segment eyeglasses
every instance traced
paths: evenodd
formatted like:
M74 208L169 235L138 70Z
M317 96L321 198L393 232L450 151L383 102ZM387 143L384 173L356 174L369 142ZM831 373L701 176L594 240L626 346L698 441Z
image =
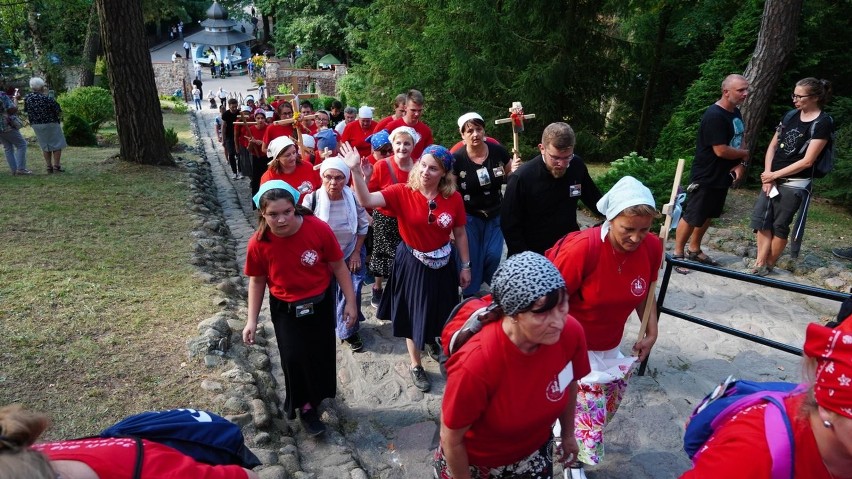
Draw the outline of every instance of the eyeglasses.
M573 159L574 155L573 153L567 156L559 157L561 156L555 156L549 153L547 153L547 155L553 163L554 162L564 162L569 163Z
M434 199L428 201L429 215L428 213L427 222L428 224L432 224L434 223L436 219L433 213L433 212L437 207L437 205Z
M388 156L392 154L393 154L393 148L390 146L385 146L387 147L383 147L378 150L377 151L383 156Z
M814 96L813 94L805 95L803 95L791 94L791 98L793 101L797 101L802 99L803 98Z
M325 175L324 174L323 179L330 182L341 182L345 180L345 176L343 175Z

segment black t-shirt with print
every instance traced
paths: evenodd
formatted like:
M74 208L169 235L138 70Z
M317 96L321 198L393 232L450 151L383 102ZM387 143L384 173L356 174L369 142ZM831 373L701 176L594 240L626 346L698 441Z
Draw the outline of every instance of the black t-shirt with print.
M471 215L483 218L491 218L499 213L502 197L501 189L505 181L505 166L511 161L506 149L500 145L487 142L488 154L482 165L477 164L470 159L465 148L461 148L453 154L456 160L453 168L459 191L463 198L466 212Z
M823 112L814 120L807 122L801 121L801 112L796 112L787 123L780 126L777 148L773 157L771 171L778 171L796 162L805 156L806 150L802 151L805 144L811 137L811 126L816 122L812 139L822 139L829 140L832 126L827 114ZM813 171L813 167L792 175L799 178L811 177Z
M737 162L717 157L713 151L713 145L727 145L737 149L741 147L744 130L744 124L739 109L735 108L733 112L728 111L714 103L707 109L702 117L697 137L695 157L692 165L691 176L691 182L715 188L729 188L733 181L729 174L730 170L737 165Z

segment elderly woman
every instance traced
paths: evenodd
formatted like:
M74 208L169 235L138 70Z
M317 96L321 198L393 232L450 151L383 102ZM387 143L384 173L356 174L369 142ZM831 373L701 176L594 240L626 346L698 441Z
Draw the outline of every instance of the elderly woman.
M487 314L495 317L448 359L447 365L447 383L442 404L441 441L435 456L436 477L443 479L483 479L517 477L552 478L553 472L551 425L558 420L562 427L562 438L558 454L566 465L575 461L578 449L573 433L578 379L590 372L582 328L570 315L565 283L558 270L543 256L530 252L524 252L508 259L493 276L493 302Z
M336 238L328 224L313 216L312 212L299 204L300 193L284 181L273 180L263 184L254 199L260 215L258 229L248 242L244 273L249 277L247 322L242 334L245 344L254 344L259 312L265 291L269 288L269 308L281 358L287 395L283 407L288 419L294 419L298 409L304 431L311 436L322 434L326 429L316 410L322 400L336 396L336 343L334 339L335 317L334 300L331 293L334 278L340 286L346 299L344 316L349 328L357 321L357 303L348 269Z
M322 180L322 187L303 198L302 204L312 210L315 216L324 221L331 227L337 239L350 274L356 297L361 298L361 291L366 275L366 249L364 244L369 224L369 217L364 207L357 203L353 194L348 185L350 181L350 169L340 157L331 157L320 164L320 176ZM338 339L345 341L354 353L363 350L363 341L359 333L360 323L366 319L358 306L358 321L349 326L344 318L345 298L343 292L339 285L335 285L337 321L336 332Z
M16 114L18 110L14 101L4 92L0 90L0 142L2 142L6 159L11 171L12 175L29 175L33 173L27 167L27 160L26 155L27 147L27 143L19 131L21 124Z
M141 450L137 452L136 440L132 438L115 438L107 440L96 437L34 444L49 424L48 418L16 405L0 408L0 477L6 478L47 479L105 479L114 478L161 479L194 478L202 477L210 479L257 479L259 474L237 465L212 465L201 463L173 448L153 441L141 440ZM142 461L136 476L137 461Z
M813 78L805 78L796 83L792 98L795 109L785 115L779 124L765 154L764 171L761 175L762 189L757 198L751 220L751 226L756 233L757 247L757 257L751 273L764 277L771 271L787 245L793 218L803 202L809 202L815 162L830 140L833 128L833 122L830 116L822 110L830 99L832 90L830 81ZM799 227L803 227L805 218L803 214L798 221Z
M603 429L617 409L624 392L634 358L625 358L619 349L627 319L635 309L642 318L651 291L649 287L656 279L662 256L662 244L658 236L648 235L654 219L660 216L655 207L655 202L650 190L633 177L627 176L617 182L610 191L599 200L596 206L607 218L603 225L566 236L545 254L560 271L565 279L570 299L571 314L579 321L585 333L592 373L580 379L575 431L580 447L579 462L570 470L574 478L586 478L581 464L598 464L603 458ZM657 337L657 311L652 300L646 334L633 348L641 361L648 355Z
M274 179L283 180L298 190L302 195L309 194L319 188L321 183L317 172L311 164L303 161L297 147L289 137L284 136L273 139L267 149L267 156L272 159L268 164L268 168L261 178L261 184Z
M798 479L852 479L852 387L849 382L852 377L852 319L848 318L835 329L816 324L808 324L804 348L805 383L810 387L805 391L795 390L783 402L792 427L792 477ZM696 479L726 477L739 477L753 479L773 479L773 459L767 439L766 405L744 410L717 428L693 460L693 468L682 475L680 479ZM786 463L791 457L778 458Z
M460 116L457 122L465 147L453 153L455 158L454 173L458 182L458 187L464 201L467 218L466 228L470 252L471 268L471 284L462 292L465 297L473 296L479 292L483 282L489 283L501 260L504 244L504 240L500 224L500 214L502 199L502 188L511 172L512 163L506 149L499 145L485 141L485 122L479 114L473 112Z
M406 184L394 184L371 194L362 171L371 168L368 160L362 160L356 149L345 143L341 148L347 163L355 172L353 176L356 196L365 208L383 207L397 217L402 241L397 248L391 275L377 313L378 319L392 319L394 336L405 338L411 364L410 372L414 386L426 393L431 387L431 382L421 364L421 351L427 342L434 342L451 310L458 301L458 286L466 287L470 280L470 269L463 202L452 177L453 157L445 147L430 144L413 168ZM455 246L462 264L459 274L450 235L455 238Z
M414 147L419 140L419 136L412 128L400 127L387 136L393 156L388 158L385 154L383 159L376 162L373 167L364 169L369 190L374 193L397 183L407 183L409 176L414 164L411 156ZM373 212L373 249L369 266L375 277L375 283L371 290L371 304L374 308L378 308L383 296L383 279L389 276L398 245L402 242L396 217L388 209L378 208ZM381 136L371 138L379 142L383 140ZM380 150L387 151L388 146L380 146Z
M48 173L65 171L61 164L61 157L62 151L67 145L60 122L61 108L57 101L47 94L47 89L44 80L38 77L34 77L29 82L32 92L26 95L24 99L25 107L31 125L36 135L38 143L42 151Z

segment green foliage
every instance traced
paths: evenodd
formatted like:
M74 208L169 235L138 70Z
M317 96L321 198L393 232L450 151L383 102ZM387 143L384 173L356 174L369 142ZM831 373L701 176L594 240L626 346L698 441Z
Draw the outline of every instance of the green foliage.
M178 136L174 128L167 128L164 132L164 136L166 144L168 149L171 150L178 144Z
M367 87L366 81L364 77L357 68L350 71L339 80L337 86L341 96L341 103L347 106L347 101L351 100L353 104L359 105L364 104L368 104L368 100L366 95ZM378 117L380 111L390 114L390 104L386 105L370 105L377 108L375 116Z
M693 157L696 137L701 116L708 106L718 99L721 93L720 86L722 81L728 74L742 72L745 68L754 47L759 29L763 2L759 0L747 0L742 3L740 10L729 27L725 30L724 39L718 46L710 58L700 66L701 75L687 90L685 97L661 132L659 140L653 155L658 158Z
M112 96L109 91L99 87L94 86L92 87L81 87L60 95L57 100L65 113L76 115L88 122L92 129L96 131L103 122L111 120L115 118L115 114Z
M293 92L292 86L290 84L282 83L277 86L278 94L292 94Z
M182 99L177 99L179 100L175 102L174 107L174 111L177 113L186 113L190 110L186 102Z
M71 146L97 146L97 140L93 130L90 125L86 120L75 114L71 114L65 113L63 123L63 130L67 143Z
M669 200L677 164L677 160L650 160L639 155L635 151L630 154L612 162L610 168L605 175L597 179L596 183L602 191L607 192L620 179L625 176L632 176L641 182L651 190L659 208ZM688 173L688 166L684 170Z
M370 0L339 0L332 2L317 0L268 0L256 3L261 11L277 15L278 21L275 26L273 43L280 56L284 56L299 46L303 52L302 58L310 54L310 58L296 64L300 68L316 68L316 61L322 54L331 53L343 61L347 61L353 54L362 30L366 29L366 21L356 16L354 12L370 3Z
M317 53L312 51L305 52L296 59L294 66L297 68L310 69L315 69L318 61L320 57Z
M834 170L822 179L816 180L815 187L815 194L833 200L852 211L852 190L849 186L852 182L852 120L852 97L837 97L826 110L831 114L835 122L836 127L835 150L836 154Z

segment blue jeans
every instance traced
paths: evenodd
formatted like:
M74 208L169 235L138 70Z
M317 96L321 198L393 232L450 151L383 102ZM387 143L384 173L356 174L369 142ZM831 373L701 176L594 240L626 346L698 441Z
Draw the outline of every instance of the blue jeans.
M5 156L12 173L26 169L27 163L26 153L27 149L27 143L18 129L9 129L0 133L0 141L3 145Z
M350 273L355 293L356 302L358 303L358 317L356 322L351 328L347 328L343 317L345 304L345 298L342 290L335 280L334 289L336 304L336 332L338 339L342 340L348 338L358 332L360 328L360 323L366 319L361 311L360 304L362 287L366 276L366 249L363 245L360 252L352 252L352 254L359 254L361 259L361 267L358 271ZM348 257L343 260L348 264Z
M470 296L480 292L482 283L490 283L496 270L500 263L503 251L504 239L500 226L500 219L499 215L489 219L485 219L468 214L466 227L471 267L471 281L469 286L463 290L463 296ZM457 264L461 265L461 259Z

